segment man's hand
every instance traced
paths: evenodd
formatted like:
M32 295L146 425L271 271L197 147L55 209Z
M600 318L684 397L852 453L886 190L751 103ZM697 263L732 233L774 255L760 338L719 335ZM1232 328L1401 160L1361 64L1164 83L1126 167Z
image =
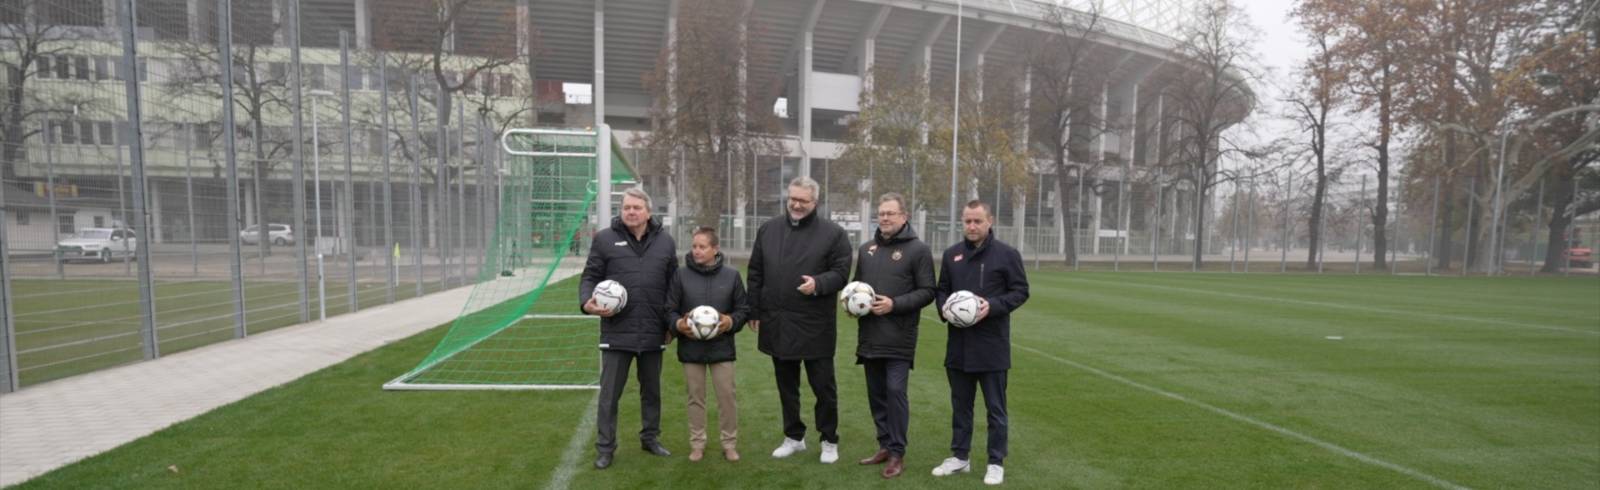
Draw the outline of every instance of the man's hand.
M609 318L615 315L616 312L612 310L600 307L592 297L588 301L583 304L583 310L587 313L605 318Z
M721 314L718 326L718 330L719 334L728 332L732 326L732 320L730 316L725 314Z
M680 334L685 337L693 338L693 333L688 323L686 318L681 317L675 322L675 327Z
M748 325L752 331L759 333L759 330L761 321L752 319L748 321Z
M801 285L796 289L804 295L814 295L816 292L816 281L812 276L806 275L801 276L802 281Z
M980 301L978 311L974 321L974 324L981 322L987 317L990 311L990 307L989 302L985 299L980 297L979 300Z
M664 341L663 345L670 345L673 339L673 335L669 332L664 334Z
M892 298L882 295L875 295L870 308L871 313L875 315L888 315L892 310L894 303Z

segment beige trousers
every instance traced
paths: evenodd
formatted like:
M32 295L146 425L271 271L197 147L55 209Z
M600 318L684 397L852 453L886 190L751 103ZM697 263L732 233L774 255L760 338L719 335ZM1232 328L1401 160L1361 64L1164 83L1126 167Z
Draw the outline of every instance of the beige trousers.
M737 408L735 390L735 361L711 364L683 363L688 394L687 414L691 449L704 449L706 445L706 376L709 369L716 393L719 414L718 418L722 448L735 450L737 441Z

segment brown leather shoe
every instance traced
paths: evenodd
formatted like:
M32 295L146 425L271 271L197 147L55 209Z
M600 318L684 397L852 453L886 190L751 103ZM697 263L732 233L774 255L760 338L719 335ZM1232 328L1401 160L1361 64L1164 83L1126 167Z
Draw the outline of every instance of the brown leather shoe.
M882 471L881 476L886 479L891 479L900 476L903 472L904 466L902 456L890 455L887 460L887 463Z
M740 460L740 454L733 448L724 448L724 454L726 459L731 462L736 462Z
M693 448L689 454L688 459L692 462L697 462L703 460L704 450L700 448Z
M875 454L870 457L862 459L857 462L861 465L872 465L881 464L888 460L891 454L885 449L879 448Z

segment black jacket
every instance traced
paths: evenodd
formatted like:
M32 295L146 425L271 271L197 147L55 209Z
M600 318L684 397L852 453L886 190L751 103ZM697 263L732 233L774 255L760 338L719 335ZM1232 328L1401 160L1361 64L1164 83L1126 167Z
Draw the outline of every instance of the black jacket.
M678 266L674 242L670 235L663 233L660 224L652 217L641 240L629 233L620 218L613 218L611 228L600 230L594 235L579 287L579 307L590 299L597 284L608 279L618 281L628 292L628 303L618 314L601 320L599 348L604 349L640 352L663 350L668 327L666 306L669 283Z
M880 233L874 233L874 240L863 244L858 250L854 280L870 284L877 294L892 298L894 303L890 313L882 316L869 314L858 319L859 328L856 354L859 359L914 359L921 309L934 300L935 279L930 248L920 239L908 223L894 236L886 238Z
M850 270L851 252L847 234L841 227L813 213L800 220L791 220L787 215L769 220L759 228L748 267L749 299L752 318L761 321L758 336L758 347L761 352L782 360L833 358L836 350L836 293L843 288ZM802 295L798 290L802 275L811 275L816 281L815 295Z
M1021 256L1014 248L995 239L992 230L989 237L978 247L965 240L945 250L943 255L937 292L937 306L940 312L947 297L957 291L968 290L988 301L990 308L988 316L978 324L965 328L947 327L948 335L945 367L966 372L984 372L1006 370L1011 367L1009 328L1009 315L1028 299L1028 285Z
M698 306L710 306L718 311L731 317L732 325L729 331L708 340L700 340L683 337L673 327L672 332L681 339L677 350L678 360L683 363L711 364L736 360L736 344L733 335L741 330L749 316L745 288L738 271L731 267L724 267L724 256L719 252L711 266L702 266L694 262L692 255L685 255L684 260L685 266L677 270L670 285L667 304L669 325L675 325L677 321Z

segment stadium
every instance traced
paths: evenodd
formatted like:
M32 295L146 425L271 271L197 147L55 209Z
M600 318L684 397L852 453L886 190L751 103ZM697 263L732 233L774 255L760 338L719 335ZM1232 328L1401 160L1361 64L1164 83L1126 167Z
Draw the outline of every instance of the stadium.
M655 457L622 444L614 471L592 471L599 364L595 318L573 309L591 240L618 213L624 188L641 187L683 262L695 227L713 225L730 265L746 276L758 226L784 215L788 182L805 175L822 186L817 212L848 231L852 247L873 240L878 195L896 191L909 197L909 224L936 253L961 239L961 202L992 203L994 236L1020 251L1032 298L1010 317L1012 450L1005 485L1033 488L1531 487L1588 489L1600 481L1600 301L1591 253L1598 236L1592 154L1545 151L1575 137L1541 127L1547 107L1523 108L1473 140L1472 165L1429 167L1445 138L1414 123L1399 171L1370 172L1361 156L1326 176L1285 145L1242 148L1240 128L1269 115L1265 79L1247 62L1233 3L1189 0L10 0L0 3L0 64L8 69L0 115L4 335L0 347L0 487L65 488L122 486L493 487L860 487L884 483L854 459L872 452L874 427L855 352L857 320L840 313L837 323L841 463L765 456L782 438L773 369L751 333L737 336L742 462ZM909 385L911 414L905 480L940 488L980 484L980 475L929 476L950 451L950 391L942 365L950 329L935 311L923 310ZM662 445L685 452L685 376L669 348L661 377ZM636 383L622 397L620 431L637 429ZM1590 93L1543 82L1586 83L1539 72L1544 98ZM1595 25L1593 8L1570 14ZM1508 60L1500 74L1528 71Z

